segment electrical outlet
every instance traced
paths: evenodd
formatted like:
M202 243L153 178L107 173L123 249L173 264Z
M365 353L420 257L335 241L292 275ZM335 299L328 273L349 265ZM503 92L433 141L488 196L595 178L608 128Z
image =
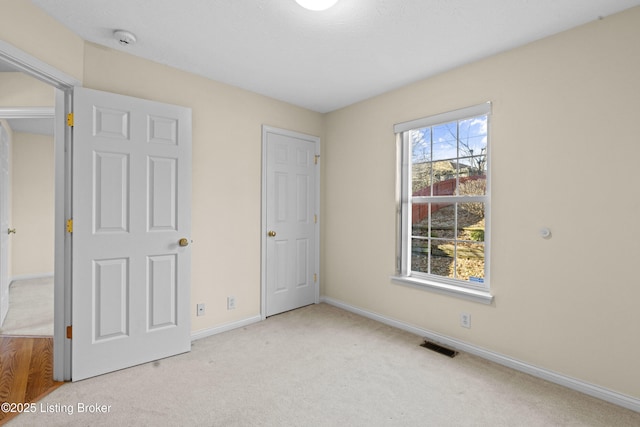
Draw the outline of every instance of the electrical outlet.
M236 308L236 300L235 296L228 296L227 299L227 308L228 310L232 310Z
M197 316L201 316L205 315L205 304L203 303L199 303L201 304L197 304Z
M470 314L466 313L461 313L460 316L460 326L463 327L467 328L471 328L471 321Z

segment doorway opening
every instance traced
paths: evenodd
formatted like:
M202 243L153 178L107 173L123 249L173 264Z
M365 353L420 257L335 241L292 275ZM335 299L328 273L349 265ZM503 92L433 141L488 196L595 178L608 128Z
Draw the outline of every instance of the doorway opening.
M54 312L56 263L64 266L64 251L57 251L56 246L64 248L64 243L55 245L56 206L64 206L64 161L64 134L56 146L54 109L56 104L65 112L64 95L44 77L34 79L47 67L8 45L0 44L0 134L2 145L0 160L2 167L0 230L1 241L0 262L0 356L3 382L0 400L8 402L31 402L62 384L65 377L64 342L59 338L54 344L55 320ZM0 424L8 420L12 414L0 414ZM54 361L54 346L59 352L56 369ZM62 170L62 180L56 176L56 169ZM58 310L64 315L64 298ZM64 268L58 274L64 280ZM60 289L64 289L64 282L60 281ZM65 323L62 315L59 324ZM22 107L30 104L38 107Z
M0 286L0 335L23 336L53 336L54 304L54 129L54 94L51 87L19 72L0 68L0 87L10 85L13 90L8 96L0 90L0 118L2 122L2 151L3 179L0 195L3 206L0 215L3 249L0 259L2 282ZM39 92L41 102L49 106L37 107L5 107L9 105L25 105Z
M16 72L22 73L47 85L53 93L54 100L53 111L53 152L54 174L52 183L54 190L53 237L54 253L53 272L54 289L53 302L54 306L53 349L53 379L57 381L70 380L71 356L70 342L65 337L65 326L70 324L71 295L70 258L71 243L65 234L65 223L71 212L70 195L70 151L64 148L70 146L71 132L66 125L66 116L71 110L72 95L74 86L78 86L80 82L10 44L0 40L0 63ZM4 115L12 113L5 111Z

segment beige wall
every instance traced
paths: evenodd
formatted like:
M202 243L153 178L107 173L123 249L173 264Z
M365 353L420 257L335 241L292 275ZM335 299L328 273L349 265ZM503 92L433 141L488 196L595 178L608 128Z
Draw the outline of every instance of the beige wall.
M541 367L640 398L640 341L638 337L640 289L637 271L640 235L640 199L637 195L638 169L635 164L640 158L637 124L640 117L640 7L417 83L327 115L324 151L324 198L323 295ZM394 273L395 241L394 181L396 164L393 124L484 102L493 102L490 132L492 194L491 267L491 289L496 302L489 306L390 283L389 277ZM472 329L459 327L460 312L471 313ZM554 235L549 241L540 238L537 231L547 225Z
M84 45L84 41L33 4L28 0L2 0L0 18L0 39L10 44L32 56L81 81L82 73L82 52Z
M54 88L27 75L19 72L4 72L0 74L0 107L53 107L55 99L55 92Z
M193 116L193 142L192 269L192 329L196 331L247 318L260 314L261 130L263 124L284 128L322 137L323 115L310 111L112 50L88 43L85 50L84 86L90 88L191 107ZM206 316L195 317L196 303L206 303ZM226 297L235 295L237 308L231 311L226 309Z
M12 226L16 228L17 232L12 238L12 276L52 274L54 269L54 192L53 186L54 166L54 149L52 136L13 132L12 176Z

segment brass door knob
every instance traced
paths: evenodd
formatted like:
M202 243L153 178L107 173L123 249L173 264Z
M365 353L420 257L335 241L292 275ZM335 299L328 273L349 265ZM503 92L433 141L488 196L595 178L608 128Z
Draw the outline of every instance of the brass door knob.
M184 247L188 246L189 242L187 238L181 238L178 243L180 245L178 246Z
M16 229L14 228L8 228L7 230L7 234L14 234L16 233Z
M268 233L267 233L269 237L274 237L276 236L276 232L274 231L268 231Z

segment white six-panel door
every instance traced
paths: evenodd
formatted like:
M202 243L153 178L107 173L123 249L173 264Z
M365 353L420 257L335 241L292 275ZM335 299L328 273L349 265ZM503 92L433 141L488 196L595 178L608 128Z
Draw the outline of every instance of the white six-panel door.
M278 129L266 127L263 131L263 144L265 159L264 184L264 199L266 215L263 240L267 243L263 247L266 252L264 266L265 294L265 315L269 316L318 302L318 278L317 190L318 168L316 162L319 142L318 138Z
M180 353L190 351L190 286L191 176L191 109L81 88L75 88L74 94L73 162L72 305L72 377L74 381Z

